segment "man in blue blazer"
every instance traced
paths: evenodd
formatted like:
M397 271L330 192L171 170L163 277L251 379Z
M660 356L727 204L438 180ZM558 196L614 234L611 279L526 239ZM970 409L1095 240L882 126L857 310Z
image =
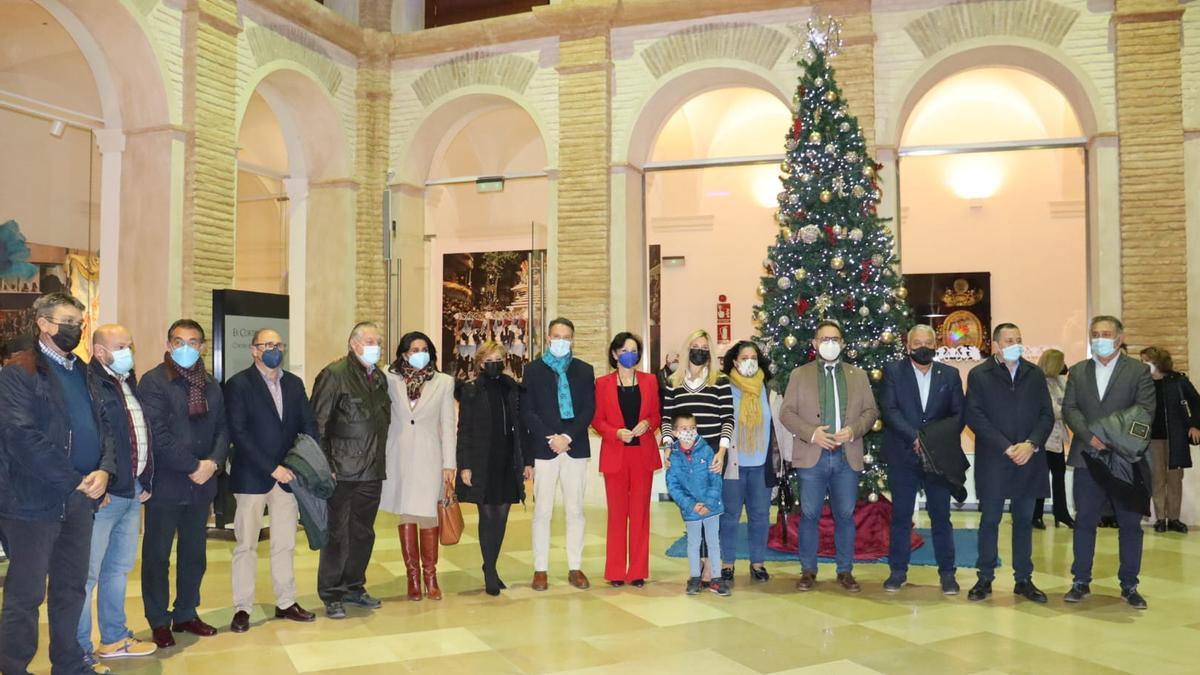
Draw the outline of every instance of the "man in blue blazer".
M270 511L271 571L276 601L275 617L304 622L314 621L315 616L297 604L293 561L299 512L296 500L287 485L295 476L281 464L300 433L318 438L317 422L302 379L282 369L285 344L277 331L260 328L251 340L252 365L229 379L226 385L226 406L233 449L230 483L237 505L234 523L237 543L233 553L231 570L235 612L231 625L232 632L241 633L249 629L249 616L254 606L257 559L256 552L265 507Z
M958 595L959 586L955 578L955 552L950 512L951 487L943 477L925 474L917 452L919 431L927 424L947 418L957 418L960 432L964 394L958 369L933 361L937 338L934 329L927 325L916 325L908 333L909 358L886 365L884 372L881 416L885 423L883 450L893 502L889 557L890 575L883 585L886 592L898 592L906 582L911 550L912 515L918 490L925 490L927 508L932 524L934 548L943 594Z
M975 434L974 478L981 515L978 549L978 581L968 594L969 601L980 601L989 597L998 561L998 531L1006 500L1010 501L1013 567L1015 580L1014 593L1035 602L1046 603L1046 595L1033 583L1032 522L1036 499L1050 497L1049 471L1044 447L1055 422L1050 396L1043 371L1022 357L1024 350L1020 329L1012 323L1001 323L993 331L993 356L970 371L965 402L965 421Z

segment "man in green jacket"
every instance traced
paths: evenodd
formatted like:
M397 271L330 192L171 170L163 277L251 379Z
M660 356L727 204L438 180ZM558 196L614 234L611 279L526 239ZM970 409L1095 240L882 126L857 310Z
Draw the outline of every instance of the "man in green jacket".
M314 385L312 403L317 419L320 443L338 483L328 502L328 543L321 551L318 574L318 592L330 619L346 618L344 603L375 610L381 606L381 601L366 592L365 575L374 545L374 523L380 501L382 481L386 478L385 451L390 415L390 402L385 375L377 366L381 357L382 333L375 323L361 322L354 327L349 337L347 356L330 364L318 375Z

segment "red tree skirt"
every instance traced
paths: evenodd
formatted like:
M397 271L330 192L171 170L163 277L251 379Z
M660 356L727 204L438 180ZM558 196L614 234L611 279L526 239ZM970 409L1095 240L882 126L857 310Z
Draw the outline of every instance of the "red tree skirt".
M876 560L888 556L892 506L890 501L882 497L873 503L861 499L857 504L854 515L856 527L855 560L864 561ZM774 550L787 553L798 553L798 529L801 515L797 512L787 516L785 521L781 516L769 530L768 546ZM818 557L835 558L834 523L831 508L827 503L823 508L819 526ZM911 547L915 550L924 544L923 538L914 530L911 535Z

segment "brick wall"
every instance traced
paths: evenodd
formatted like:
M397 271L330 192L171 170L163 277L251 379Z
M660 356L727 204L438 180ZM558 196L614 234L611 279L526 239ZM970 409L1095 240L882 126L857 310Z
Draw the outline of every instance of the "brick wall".
M354 300L356 304L356 318L361 321L370 320L384 326L387 293L383 254L382 201L387 182L389 123L391 96L388 65L386 60L371 57L360 60L356 90L357 96L358 126L356 160L356 176L359 187L356 198L356 286Z

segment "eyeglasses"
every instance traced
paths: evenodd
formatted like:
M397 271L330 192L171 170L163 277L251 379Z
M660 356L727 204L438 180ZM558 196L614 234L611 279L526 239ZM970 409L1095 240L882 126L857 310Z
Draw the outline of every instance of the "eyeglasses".
M178 348L187 345L197 350L201 348L206 342L202 339L185 340L177 338L170 342L173 348Z
M287 345L281 342L267 342L263 343L255 343L251 345L265 351L275 350L273 349L285 350Z
M84 321L70 321L72 320L60 321L49 319L50 323L58 326L69 327L82 327Z
M837 343L842 341L842 338L839 336L827 336L816 340L820 343Z

